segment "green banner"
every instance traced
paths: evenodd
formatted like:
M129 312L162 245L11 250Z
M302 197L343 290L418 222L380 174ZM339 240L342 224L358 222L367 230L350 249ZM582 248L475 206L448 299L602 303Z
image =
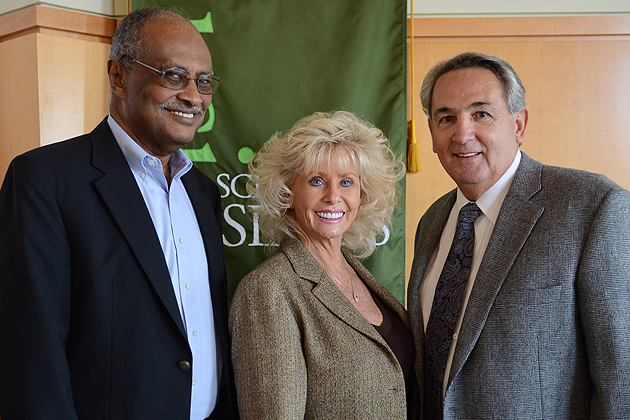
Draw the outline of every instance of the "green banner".
M149 6L166 6L178 10L191 19L206 40L212 56L214 71L223 81L208 112L207 120L185 151L200 169L217 183L222 191L225 244L231 296L238 282L267 256L256 221L246 214L251 203L244 186L248 176L247 164L253 153L275 132L288 130L297 120L316 111L347 110L367 119L383 130L398 153L404 154L406 149L406 0L274 0L260 1L232 0L134 0L133 9ZM400 182L401 201L395 213L392 230L381 240L376 252L364 264L403 303L405 294L405 255L404 180Z

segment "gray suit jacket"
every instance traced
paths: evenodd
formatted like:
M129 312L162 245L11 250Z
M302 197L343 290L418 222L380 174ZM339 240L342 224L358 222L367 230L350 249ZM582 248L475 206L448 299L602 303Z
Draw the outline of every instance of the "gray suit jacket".
M232 347L239 408L242 419L339 419L406 419L405 383L402 370L394 354L375 328L352 306L301 242L291 238L285 238L276 252L240 282L232 303L229 326L233 341ZM344 250L345 257L372 292L408 325L407 314L402 305L352 256Z
M476 278L464 317L454 357L444 404L444 419L580 419L595 418L630 419L630 217L630 193L603 176L582 171L543 165L524 155L501 209ZM408 304L417 353L416 371L422 388L424 332L420 304L419 286L456 198L454 190L434 203L420 220L415 241L415 254L408 292Z

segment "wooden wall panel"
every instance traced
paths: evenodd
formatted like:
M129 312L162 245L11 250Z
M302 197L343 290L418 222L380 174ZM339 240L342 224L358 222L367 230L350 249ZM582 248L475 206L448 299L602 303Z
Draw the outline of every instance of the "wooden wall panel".
M38 91L38 72L36 60L31 59L37 55L37 41L35 33L0 43L0 90L1 94L0 107L0 183L3 179L9 164L13 157L29 149L39 146L39 114Z
M83 40L44 34L38 34L38 47L47 53L38 55L39 78L40 126L40 141L42 145L52 143L91 131L108 113L107 100L109 89L106 66L110 45Z
M116 19L101 17L42 6L33 6L0 17L0 90L2 97L0 104L0 183L2 181L10 160L15 156L35 147L85 133L95 127L108 112L107 97L109 86L106 75L106 64L109 53L111 39L116 27Z
M630 152L630 138L626 128L630 107L627 98L630 94L630 16L581 17L455 18L414 19L414 82L415 108L417 135L421 156L421 173L407 175L406 248L407 278L412 264L415 229L420 218L431 203L456 185L445 173L431 147L431 140L419 98L420 87L425 74L438 61L465 51L478 51L498 56L508 61L515 69L525 85L530 118L522 150L543 163L583 169L604 174L626 188L630 188L630 174L628 159Z

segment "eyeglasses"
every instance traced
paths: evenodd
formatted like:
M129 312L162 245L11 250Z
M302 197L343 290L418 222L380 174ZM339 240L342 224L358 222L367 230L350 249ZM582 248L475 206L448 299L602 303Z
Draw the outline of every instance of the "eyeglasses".
M193 77L186 71L181 69L173 68L161 71L127 55L123 55L121 59L129 59L161 75L161 85L166 88L174 90L180 90L185 88L185 87L191 79L195 81L199 94L212 95L217 91L222 81L219 77L211 74L204 74L197 77Z

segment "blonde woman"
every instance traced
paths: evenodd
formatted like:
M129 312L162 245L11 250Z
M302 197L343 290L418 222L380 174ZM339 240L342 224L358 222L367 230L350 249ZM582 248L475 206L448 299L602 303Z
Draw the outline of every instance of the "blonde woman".
M415 399L414 351L405 309L359 261L375 250L377 236L390 223L397 196L396 183L404 174L404 166L389 148L387 139L379 129L347 112L339 111L332 113L316 113L301 120L285 135L276 134L265 144L250 165L252 180L248 188L258 205L259 223L268 240L279 243L279 249L240 282L233 301L230 316L233 356L240 414L242 419L408 419Z

